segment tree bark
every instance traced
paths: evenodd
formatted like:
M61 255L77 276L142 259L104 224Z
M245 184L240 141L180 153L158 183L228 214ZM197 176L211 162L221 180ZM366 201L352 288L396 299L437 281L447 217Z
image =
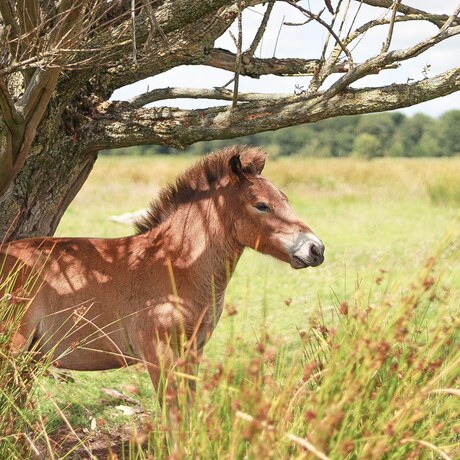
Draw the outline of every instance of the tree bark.
M95 111L94 117L85 126L84 142L92 149L105 149L111 147L124 147L148 143L183 148L199 141L230 138L307 123L316 122L330 117L385 111L413 105L460 90L460 67L431 78L408 84L396 84L381 88L344 89L337 93L333 87L328 91L310 96L306 95L293 96L275 95L269 100L260 97L258 101L241 104L236 111L231 106L194 110L185 110L166 107L156 108L135 108L128 102L113 101L105 103ZM241 99L251 101L253 94L243 94ZM227 93L227 100L232 97ZM202 97L208 96L206 91Z
M0 219L0 233L2 241L6 241L41 235L53 235L63 214L87 178L97 158L97 151L84 149L73 143L73 136L54 135L57 133L50 133L45 140L44 135L39 136L36 143L41 148L34 148L34 154L30 156L13 183L0 198L0 207L2 211Z

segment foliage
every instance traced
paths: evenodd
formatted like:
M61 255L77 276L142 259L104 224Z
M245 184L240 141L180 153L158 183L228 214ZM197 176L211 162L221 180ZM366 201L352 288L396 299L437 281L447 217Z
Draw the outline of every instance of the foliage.
M454 156L460 154L460 136L458 128L460 124L460 110L450 110L437 119L420 113L410 117L397 112L340 117L306 125L291 127L273 132L261 133L232 140L210 141L198 143L185 150L190 153L196 155L209 152L236 143L261 146L273 156L285 156L296 155L320 157L338 157L355 156L365 158L388 156L407 157L421 157ZM145 145L138 147L103 152L109 155L127 155L170 154L180 152L170 147Z
M363 158L371 158L377 156L380 151L381 153L381 147L379 139L375 135L364 132L358 135L357 136L354 141L352 154L355 156Z

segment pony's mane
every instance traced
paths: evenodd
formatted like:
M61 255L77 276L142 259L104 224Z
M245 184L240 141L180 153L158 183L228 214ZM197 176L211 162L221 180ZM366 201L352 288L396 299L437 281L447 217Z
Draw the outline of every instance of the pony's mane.
M135 229L138 234L145 233L161 224L177 209L179 205L190 201L193 196L199 191L209 190L215 184L230 173L229 164L231 157L239 156L243 170L248 175L261 174L265 161L266 153L258 148L243 146L234 146L207 155L177 178L175 183L161 189L157 198L153 200L145 214L134 222Z

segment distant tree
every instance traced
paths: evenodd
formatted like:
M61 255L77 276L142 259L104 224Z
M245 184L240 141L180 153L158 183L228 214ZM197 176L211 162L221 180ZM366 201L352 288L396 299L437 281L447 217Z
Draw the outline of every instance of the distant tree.
M460 33L459 10L432 14L394 0L314 1L268 0L0 0L0 240L53 233L66 209L87 178L100 150L150 144L172 147L184 147L203 140L228 139L339 116L397 109L449 94L460 89L460 67L453 68L435 76L401 84L367 87L358 85L364 77L393 69L401 62L417 56ZM278 3L287 4L303 16L297 30L305 37L302 27L322 27L324 31L323 46L316 57L310 59L255 57L274 7ZM230 90L226 85L219 88L155 88L127 102L109 99L116 89L184 65L203 65L231 72ZM257 78L269 74L281 76L304 75L310 77L307 86L293 94L240 93L238 84L242 76ZM193 110L170 107L152 108L147 104L176 98L221 99L231 101L231 105ZM421 22L434 26L432 35L406 48L401 48L393 37L394 28L408 29ZM242 36L251 33L242 27L241 13L259 4L265 4L259 28L252 36L248 48L242 48ZM354 55L355 45L370 31L380 34L381 47L362 63ZM238 24L234 49L220 49L213 44L236 20ZM337 145L325 145L338 155Z
M303 134L303 130L302 127L294 127L292 128L278 131L272 134L273 142L277 144L280 150L283 155L290 155L295 154L301 152L308 140Z
M398 130L393 139L392 142L387 151L387 155L393 157L400 157L407 156L406 154L406 150L400 134L400 130Z
M352 155L357 157L364 158L371 158L379 156L382 156L382 145L378 137L372 134L366 133L360 133L355 139L353 147Z
M399 127L395 122L395 118L390 114L385 114L379 114L359 117L361 118L356 128L356 134L365 133L374 136L379 141L379 149L376 156L385 156L393 140L395 133Z
M433 119L433 124L426 126L426 127L418 143L414 148L414 156L443 156L442 139L440 131L438 127L439 125L439 121Z
M421 114L417 114L412 117L405 119L401 125L399 133L399 137L402 143L404 151L402 156L419 156L423 155L422 151L420 148L420 142L425 131L429 125L433 123L433 119L427 115Z
M400 112L390 112L389 114L392 119L394 124L399 127L403 121L407 118L406 115Z
M447 112L441 116L438 122L439 127L438 131L440 135L440 139L439 141L441 149L441 155L451 156L454 155L460 155L460 110L453 110Z
M329 119L314 125L315 131L320 133L319 135L321 143L326 146L330 153L330 156L337 157L349 156L353 148L354 141L357 134L356 129L359 122L360 116L352 116L350 117L341 117Z

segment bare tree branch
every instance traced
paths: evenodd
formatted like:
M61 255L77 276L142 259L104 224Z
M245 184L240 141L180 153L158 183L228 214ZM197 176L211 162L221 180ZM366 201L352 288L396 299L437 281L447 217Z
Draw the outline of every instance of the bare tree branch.
M81 141L91 149L115 148L148 143L171 146L181 148L199 141L215 139L219 132L219 138L230 138L305 123L315 122L326 118L364 113L371 111L385 111L408 106L450 94L460 89L460 66L434 77L408 84L395 84L380 88L347 89L332 96L326 92L313 95L286 98L281 97L268 101L249 102L239 106L238 110L230 110L229 106L195 110L174 109L167 107L134 109L130 103L114 101L100 106L96 115L85 125L84 134Z
M223 88L203 89L205 88L168 88L156 89L132 98L129 102L133 108L140 108L148 104L162 100L183 98L192 99L208 99L233 101L233 91ZM242 102L253 101L270 101L279 98L284 98L294 96L294 94L274 93L238 93L238 100Z
M313 75L319 64L319 59L281 58L266 58L264 59L252 57L243 53L240 74L254 78L258 78L264 75L289 76ZM229 51L218 48L214 48L209 53L200 63L213 67L234 72L235 68L235 54ZM334 68L334 72L341 73L349 69L348 63L340 63Z
M271 74L276 75L313 75L318 72L320 60L316 59L306 60L290 60L288 69L287 62L272 60L258 60L243 54L240 74L256 78L261 75ZM154 48L150 46L140 54L139 59L142 64L136 69L132 68L131 63L122 61L117 64L116 68L106 74L103 78L112 80L111 87L115 88L125 84L129 84L139 79L158 74L170 68L154 64L156 60L153 51L160 45L164 49L164 40L156 40ZM205 52L201 57L195 56L194 60L188 60L186 56L180 53L175 59L176 64L205 64L235 72L235 64L236 54L225 51L212 51L208 53L204 47ZM193 28L177 39L170 36L171 43L178 39L183 41L186 36L194 37L194 42L198 45L201 39L196 37L196 30L210 30L218 25L217 17L231 18L236 16L237 10L233 4L233 8L226 6L219 14L210 13L209 25L205 23L201 25L195 24ZM157 21L166 36L173 33L165 21L166 16L170 18L159 9L156 13ZM326 74L346 71L350 67L350 63L338 63L334 61ZM173 55L177 52L172 45L167 53ZM224 23L220 23L221 31L227 27ZM342 41L346 45L351 41L346 39ZM389 23L388 18L380 24ZM180 15L181 11L177 11L175 17ZM120 49L113 52L120 55ZM420 16L412 19L425 19ZM433 17L426 12L427 17ZM295 69L290 65L295 63ZM400 20L398 15L396 21ZM245 5L251 2L244 2ZM438 15L437 19L443 15Z
M400 50L396 50L385 53L382 53L375 57L369 59L365 62L356 66L334 83L328 91L331 95L335 95L348 86L359 79L368 74L371 69L381 69L388 65L403 61L419 55L436 44L450 37L460 34L460 26L452 27L416 44L412 47Z
M236 56L235 70L234 79L234 86L232 104L232 108L236 108L238 102L239 80L241 68L242 48L242 42L243 38L242 31L242 15L241 2L238 0L237 4L238 6L237 24L238 30L238 36L236 42L237 51Z
M248 49L245 53L250 56L253 56L262 39L266 29L269 19L275 3L273 0L267 3L267 7L261 22L252 43L251 44Z
M394 3L392 9L392 14L390 22L389 32L388 33L387 38L382 48L382 53L386 53L388 50L390 46L394 28L395 20L399 4L401 3L401 0L394 0Z
M393 18L382 17L369 21L363 24L352 32L350 32L344 41L347 45L373 28L382 25L386 25L391 23L392 19ZM393 19L395 23L399 22L420 21L426 20L426 16L419 14L409 14L411 15L397 16Z
M440 29L450 17L446 15L433 14L404 4L399 4L398 11L406 15L419 15L423 16L424 20L428 21L434 24ZM355 1L364 3L370 6L379 7L388 9L392 8L393 0L355 0ZM453 24L459 24L459 18L456 18Z

